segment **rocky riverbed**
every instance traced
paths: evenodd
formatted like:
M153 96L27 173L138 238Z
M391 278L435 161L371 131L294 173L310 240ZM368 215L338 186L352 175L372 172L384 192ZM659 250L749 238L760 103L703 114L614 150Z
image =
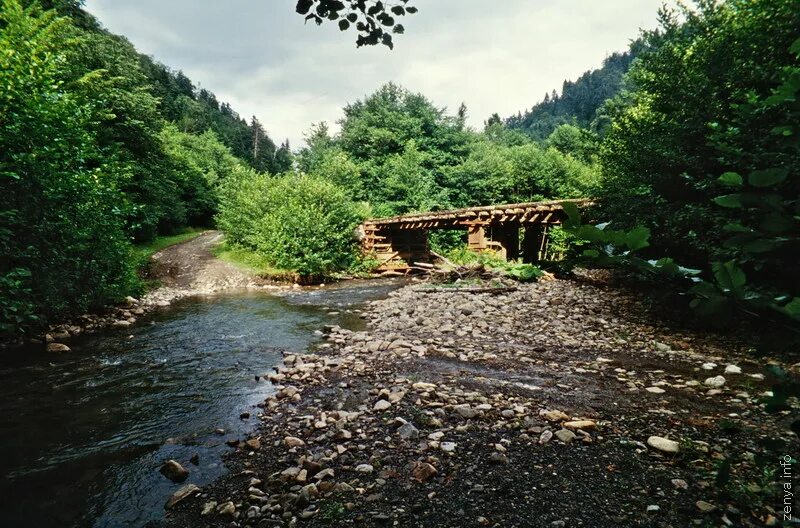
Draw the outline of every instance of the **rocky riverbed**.
M761 400L771 387L764 360L750 357L753 340L684 330L666 324L659 311L604 277L588 274L574 280L550 280L499 293L463 293L456 290L431 291L410 285L369 306L367 332L353 332L336 327L325 328L327 341L312 353L287 355L278 371L266 374L276 389L256 413L262 422L256 436L231 443L236 449L228 462L232 472L205 489L185 485L168 503L171 526L490 526L494 527L743 526L778 526L783 502L770 474L785 453L765 440L784 440L796 448L788 426L791 412L767 414Z

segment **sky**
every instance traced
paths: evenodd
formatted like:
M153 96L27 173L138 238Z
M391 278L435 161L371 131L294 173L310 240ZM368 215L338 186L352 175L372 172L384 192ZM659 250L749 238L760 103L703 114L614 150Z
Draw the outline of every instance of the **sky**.
M599 67L606 55L624 50L641 29L656 28L659 0L412 0L419 13L404 17L405 34L396 36L394 51L382 46L355 48L355 31L340 32L334 23L305 25L303 18L294 12L295 0L86 0L86 7L109 31L126 36L139 50L174 69L181 70L199 86L213 92L245 118L256 115L276 143L288 138L293 149L300 146L311 124L325 120L336 130L335 122L342 117L342 106L363 98L390 80L416 92L422 92L436 105L454 112L463 101L468 107L468 124L478 129L494 111L505 117L532 106L566 79L574 80L586 70Z

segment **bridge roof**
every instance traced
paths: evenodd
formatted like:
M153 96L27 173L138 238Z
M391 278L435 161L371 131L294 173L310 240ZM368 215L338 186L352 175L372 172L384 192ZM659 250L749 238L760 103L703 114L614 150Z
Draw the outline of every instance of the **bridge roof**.
M562 204L569 202L579 205L588 205L592 201L588 199L566 199L546 201L481 206L450 210L407 214L386 218L370 219L365 222L366 225L378 227L393 227L402 228L427 227L431 228L474 224L513 223L533 224L538 223L560 223L564 216Z

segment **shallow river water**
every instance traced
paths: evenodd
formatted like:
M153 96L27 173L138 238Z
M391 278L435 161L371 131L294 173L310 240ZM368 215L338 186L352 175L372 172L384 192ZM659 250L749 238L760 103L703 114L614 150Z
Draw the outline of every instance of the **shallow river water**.
M3 358L0 367L0 497L0 527L96 526L101 527L161 525L165 501L179 486L164 478L158 471L162 462L173 457L191 472L187 483L206 484L226 472L222 457L228 450L225 440L244 437L258 424L256 407L271 390L269 382L256 380L280 361L282 351L303 352L319 341L313 332L328 323L359 330L363 324L356 311L365 301L384 297L399 284L388 282L348 283L279 295L252 292L185 300L144 320L132 328L110 331L71 342L72 353L56 356L28 350ZM253 413L251 419L238 418L245 411ZM200 458L197 466L189 461L195 453Z

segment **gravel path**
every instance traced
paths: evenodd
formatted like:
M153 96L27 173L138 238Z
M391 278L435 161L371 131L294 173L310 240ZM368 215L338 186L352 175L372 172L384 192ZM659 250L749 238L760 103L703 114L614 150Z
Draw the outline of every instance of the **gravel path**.
M268 376L278 391L261 405L256 415L263 422L257 436L239 441L228 462L232 473L205 489L181 488L170 508L171 526L315 526L507 527L750 526L776 525L783 497L756 460L762 455L778 464L783 448L767 447L766 439L796 442L787 432L791 413L768 415L760 400L772 382L763 368L766 361L748 356L752 341L667 326L659 307L604 281L556 280L527 285L503 294L427 293L409 286L368 307L369 331L356 333L334 327L326 329L326 342L312 354L285 357L284 365ZM719 474L730 472L728 484Z
M161 286L146 295L142 302L146 305L157 305L162 306L180 298L197 295L205 295L230 290L268 287L261 279L234 265L216 258L212 252L213 248L221 242L223 235L218 231L207 231L192 240L171 246L153 255L148 277L159 281Z

